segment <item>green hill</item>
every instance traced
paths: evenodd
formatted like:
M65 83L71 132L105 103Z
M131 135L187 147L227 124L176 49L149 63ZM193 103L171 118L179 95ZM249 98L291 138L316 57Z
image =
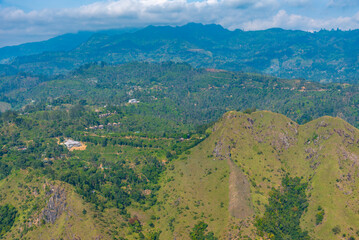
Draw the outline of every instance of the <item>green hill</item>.
M64 76L50 77L38 76L24 73L0 78L0 101L7 102L15 109L19 109L27 105L25 112L34 109L44 109L58 106L63 103L73 104L80 99L86 100L90 105L100 106L109 105L123 106L132 98L138 99L141 103L129 109L142 115L159 116L187 124L201 124L216 121L224 113L231 110L242 110L255 107L281 113L300 123L306 122L325 115L334 116L339 116L355 126L359 126L358 108L359 98L357 85L341 84L322 84L298 79L294 80L282 79L264 75L249 73L223 71L212 69L195 69L188 64L167 62L159 64L155 63L131 63L119 65L93 64L85 65L74 71Z
M64 104L58 109L36 111L20 115L11 111L0 115L1 126L0 177L0 234L6 239L184 239L307 239L354 239L358 237L359 216L358 199L359 130L339 118L325 117L300 125L283 115L266 111L247 113L228 111L215 125L207 125L207 130L200 129L196 131L186 124L180 125L173 121L156 117L143 119L138 113L123 111L121 107L99 107ZM69 138L81 141L81 147L69 150L61 143ZM94 125L103 127L89 128Z
M341 119L328 117L323 117L303 125L299 125L282 115L261 111L249 115L238 112L228 112L213 128L210 137L183 156L169 164L163 177L158 204L153 210L160 218L161 239L169 239L175 237L181 239L189 239L189 233L197 222L202 221L206 222L211 230L221 239L226 239L230 236L240 240L247 236L251 239L258 237L258 233L253 225L254 219L263 216L272 188L280 188L282 179L287 175L300 177L301 181L308 183L306 193L308 205L300 219L300 227L308 232L313 239L342 239L343 235L357 237L359 223L358 200L358 159L359 149L357 143L359 139L359 131ZM322 215L324 212L323 219L316 220L317 215ZM333 233L334 228L341 229L340 233Z

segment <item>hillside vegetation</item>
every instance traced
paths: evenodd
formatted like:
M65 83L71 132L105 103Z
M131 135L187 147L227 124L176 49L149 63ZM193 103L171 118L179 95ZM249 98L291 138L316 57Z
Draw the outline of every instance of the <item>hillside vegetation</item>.
M0 239L79 239L158 240L179 239L187 240L252 239L340 239L353 240L359 238L359 129L359 90L357 84L311 82L300 78L286 79L261 74L224 70L220 68L270 72L267 62L282 64L275 74L293 77L304 73L318 80L356 82L355 66L357 59L342 49L356 41L356 31L324 31L312 33L274 29L256 32L229 31L215 25L206 26L191 24L181 27L150 27L131 34L97 34L71 51L44 54L16 58L12 65L0 64ZM296 64L290 65L287 61L294 57ZM331 60L336 61L333 68L327 67ZM320 62L311 61L311 57L320 58ZM304 41L291 42L301 36ZM262 39L271 39L263 45ZM271 52L261 53L267 47ZM279 40L278 45L270 42ZM177 63L184 60L191 63Z
M144 118L137 114L126 110L127 106L119 107L101 107L95 108L82 102L75 105L65 104L50 110L41 110L33 106L31 112L23 113L8 111L0 115L0 191L0 209L7 213L0 221L0 226L4 225L2 234L8 239L71 239L75 238L86 239L136 239L139 235L130 236L138 232L137 219L141 217L140 213L156 204L160 175L165 169L165 164L203 140L206 136L204 132L193 130L188 126L158 117ZM64 144L69 139L80 141L81 146L68 149ZM146 236L159 234L148 230ZM92 231L86 230L89 225Z
M26 105L25 112L31 111L32 107L44 109L54 109L63 104L75 104L79 99L86 100L89 105L101 106L108 105L124 106L129 100L135 98L141 102L135 106L131 106L124 109L143 115L154 117L160 116L163 118L186 124L201 124L216 121L221 115L230 110L244 110L248 108L266 109L283 114L300 123L306 122L325 115L341 117L355 126L359 126L358 109L359 98L357 85L341 84L322 84L299 80L288 80L257 74L223 71L211 69L196 69L187 64L177 64L169 62L160 64L140 63L132 63L121 65L92 64L86 65L65 76L52 77L36 76L25 74L3 77L0 86L0 101L10 103L15 110Z
M132 239L195 239L201 236L207 239L254 239L262 236L277 239L329 239L340 239L344 237L356 237L359 225L358 192L358 153L359 130L339 118L323 117L301 125L282 115L265 111L227 112L217 123L194 128L191 124L179 122L169 117L141 115L141 103L119 106L94 107L83 100L76 104L62 103L43 110L39 104L28 108L26 114L7 111L1 115L0 188L1 201L0 206L13 221L0 222L7 226L2 234L8 239L71 239L75 238ZM62 143L68 139L79 140L83 147L68 150ZM91 232L85 229L92 225Z
M304 237L289 231L284 219L292 215L288 220L293 229L301 229L307 232L312 239L342 239L342 237L357 237L359 223L358 200L358 150L359 131L342 120L337 118L324 117L301 126L282 115L260 111L249 115L237 112L228 112L213 128L213 132L209 138L184 155L167 166L167 170L162 178L162 187L159 193L159 206L153 209L159 214L163 239L168 239L172 236L182 239L189 239L187 234L197 221L205 221L216 236L225 239L231 236L235 239L256 238L256 236L266 236L275 239L288 239L284 236L268 230L272 229L279 230L281 224L291 236L290 239L304 239ZM279 201L279 194L289 186L295 186L302 182L303 191L301 197L304 205L293 205L287 210L285 203L290 205L291 197L297 202L296 192L285 195L280 202L274 204L273 201ZM268 222L277 211L289 211L279 219L273 218L274 222ZM287 176L300 178L291 182L283 183ZM298 222L294 221L294 216L299 209L295 206L302 206L302 212L298 212ZM243 181L234 182L234 174ZM238 184L237 189L230 186L234 184ZM280 187L285 189L276 192ZM299 185L294 190L299 191ZM335 229L340 229L339 234ZM240 168L239 172L234 168Z
M20 71L45 74L62 74L66 71L72 70L86 63L101 61L114 64L137 61L157 62L170 61L190 63L194 67L214 68L239 71L265 73L286 78L304 78L312 81L353 83L358 81L358 48L359 30L347 31L329 31L323 30L315 33L278 29L270 29L262 31L230 31L218 25L206 25L190 23L181 27L158 27L150 26L135 32L115 35L104 33L95 34L85 42L84 36L82 44L73 49L65 46L76 46L72 43L67 45L61 42L61 37L49 40L49 43L31 44L24 46L0 49L0 54L15 55L20 48L22 52L33 53L38 45L43 46L50 50L60 50L55 52L47 52L31 55L18 57L9 63ZM72 39L70 35L62 38L65 43ZM50 44L52 40L54 47Z

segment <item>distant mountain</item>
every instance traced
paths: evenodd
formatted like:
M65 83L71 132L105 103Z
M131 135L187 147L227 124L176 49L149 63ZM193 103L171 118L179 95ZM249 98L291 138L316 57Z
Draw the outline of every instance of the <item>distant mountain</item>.
M15 46L11 46L0 48L0 61L4 62L11 61L11 59L19 56L23 56L37 54L44 52L53 51L67 51L72 49L76 47L89 38L94 32L80 32L75 34L66 34L55 37L45 41L28 43L23 44Z
M17 57L30 55L39 54L46 52L69 51L77 47L82 43L88 40L91 36L95 34L110 35L117 35L121 34L125 32L130 32L136 30L134 29L126 28L124 29L105 30L99 31L81 31L77 33L71 33L58 36L44 41L27 43L14 46L9 46L0 48L0 63L8 63Z
M259 72L287 78L303 78L314 81L329 82L357 82L359 78L359 61L357 57L359 53L359 30L347 31L329 31L323 30L315 33L278 29L271 29L260 31L244 31L238 30L230 31L218 25L205 25L191 23L180 27L174 27L164 26L160 27L150 26L135 32L122 34L95 34L77 47L69 51L48 52L35 55L19 57L13 61L13 66L22 71L50 74L57 74L69 71L85 63L103 61L110 63L121 63L135 61L161 62L166 61L187 62L195 67L216 68L220 69Z

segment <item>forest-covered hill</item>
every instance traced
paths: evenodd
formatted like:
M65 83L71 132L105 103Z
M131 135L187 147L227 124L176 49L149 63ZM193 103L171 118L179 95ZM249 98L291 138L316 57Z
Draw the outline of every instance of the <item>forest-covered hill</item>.
M13 46L8 46L0 48L0 64L6 64L10 63L17 57L32 55L40 54L46 52L70 51L77 47L88 40L91 37L95 35L105 35L109 36L122 34L128 32L133 32L139 29L135 28L124 28L120 29L116 29L93 31L80 31L76 33L69 33L57 36L44 41L36 42L31 42Z
M11 104L14 110L26 106L25 111L30 111L35 104L43 109L50 109L64 103L73 103L80 99L86 100L90 105L124 105L131 99L135 98L141 102L132 110L144 115L158 116L180 122L197 125L215 121L224 113L229 110L244 110L248 108L253 108L269 110L283 114L301 123L326 115L343 118L355 126L359 126L358 109L359 97L357 93L358 89L357 85L341 84L320 84L297 79L289 80L256 74L251 74L238 72L222 71L214 69L196 69L187 64L177 64L169 62L160 64L152 63L132 63L120 65L88 64L64 76L46 77L27 74L21 74L3 77L0 86L0 102Z
M161 62L166 61L187 62L196 67L215 68L238 71L266 73L285 78L304 78L311 81L332 82L343 82L352 83L357 82L359 78L358 71L359 31L323 30L315 33L278 29L270 29L262 31L244 31L238 30L230 31L218 25L206 25L190 23L181 27L157 27L151 26L132 33L116 34L109 34L103 33L94 35L74 49L62 49L67 51L48 52L19 57L12 61L12 65L20 71L48 74L60 74L78 67L86 63L101 61L114 64L136 61Z

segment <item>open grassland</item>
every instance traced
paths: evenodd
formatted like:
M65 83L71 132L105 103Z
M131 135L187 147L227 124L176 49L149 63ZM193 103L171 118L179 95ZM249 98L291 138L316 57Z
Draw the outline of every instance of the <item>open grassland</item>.
M238 236L242 239L247 237L255 238L257 234L252 224L254 215L260 217L264 212L272 188L279 188L283 177L288 174L302 178L302 182L308 182L307 194L309 205L301 219L301 227L305 230L309 231L309 235L316 239L340 239L344 236L355 236L359 225L358 198L358 179L359 149L357 143L359 139L359 131L339 118L325 117L315 120L304 125L299 125L286 117L282 115L264 111L246 114L236 112L229 112L212 128L213 132L209 138L167 166L167 170L162 177L162 186L159 192L159 203L153 209L153 214L159 218L157 227L162 230L161 239L167 239L173 236L182 239L189 239L189 234L193 226L199 221L204 221L209 225L208 229L214 232L216 236L224 239L232 234ZM233 172L229 158L239 168L244 175L241 192L233 199L233 189L230 176ZM247 211L241 215L233 216L233 210L230 206L235 201ZM319 212L318 208L324 210L324 216L321 222L316 222L316 216ZM246 197L246 182L250 182L250 196ZM332 229L338 225L341 230L340 234L335 234ZM249 198L251 203L245 203Z

